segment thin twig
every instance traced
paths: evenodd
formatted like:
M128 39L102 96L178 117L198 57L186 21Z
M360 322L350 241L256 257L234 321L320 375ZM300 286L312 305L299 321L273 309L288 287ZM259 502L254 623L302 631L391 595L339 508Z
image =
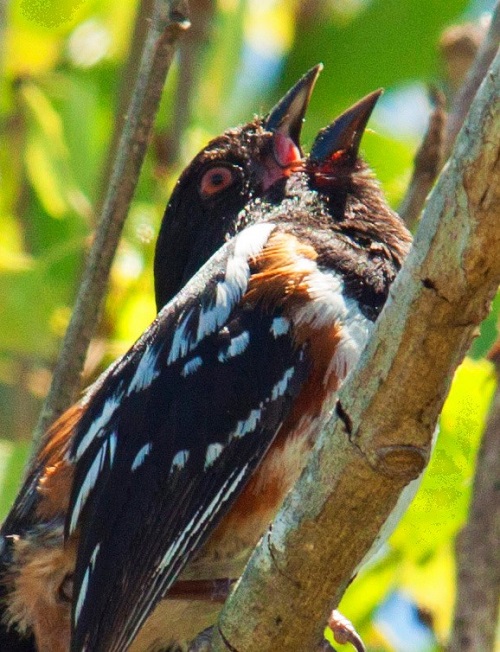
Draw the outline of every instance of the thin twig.
M450 640L449 650L455 652L492 652L495 648L496 625L500 603L500 340L490 355L495 365L497 380L497 386L477 460L472 499L467 523L458 536L456 544L457 566L457 593L454 618Z
M391 289L390 297L375 326L374 332L357 368L341 390L336 411L316 445L306 469L248 563L244 575L225 606L213 642L214 652L227 652L226 640L239 651L254 652L312 650L320 638L329 610L336 605L394 509L403 489L421 473L429 457L433 430L450 385L453 372L465 354L500 282L500 223L498 219L500 158L500 58L499 54L477 94L449 162L429 198L412 250Z
M489 29L479 49L474 62L468 74L464 83L456 95L448 118L444 148L444 154L445 160L449 156L457 135L464 121L474 97L499 48L500 40L500 2L497 2L492 15Z
M116 118L102 174L103 183L99 191L97 206L101 209L104 203L109 185L109 181L116 157L117 151L134 90L145 42L149 32L149 27L154 8L155 0L140 0L138 5L126 63L121 74L115 113Z
M190 0L190 17L192 25L188 33L181 43L179 49L179 70L172 121L167 133L163 138L159 137L156 143L160 165L168 168L179 161L183 136L191 117L193 95L196 88L201 71L199 63L202 53L209 41L212 28L215 9L215 0Z
M444 135L446 126L445 95L437 89L432 89L431 96L434 106L429 121L428 128L421 145L415 157L414 171L406 194L398 210L399 214L411 230L416 226L426 199L443 165L444 141Z
M435 107L431 114L427 131L415 158L413 176L398 211L411 230L418 221L427 196L450 153L457 135L467 114L473 99L498 49L500 38L500 3L496 4L489 28L480 45L465 80L455 95L449 116L445 112L445 98L439 93L435 95Z
M173 57L178 39L188 26L185 0L156 0L155 6L143 52L134 90L119 144L102 213L77 297L75 306L56 367L51 387L35 431L35 448L45 430L75 399L79 388L79 380L87 349L98 319L113 258L137 181L166 76Z

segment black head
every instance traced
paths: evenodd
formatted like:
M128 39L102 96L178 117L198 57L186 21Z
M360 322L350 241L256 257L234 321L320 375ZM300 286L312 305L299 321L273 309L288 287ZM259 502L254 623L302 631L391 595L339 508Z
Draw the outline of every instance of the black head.
M327 207L332 228L351 240L354 247L360 247L368 251L383 251L398 269L411 244L411 236L400 217L390 208L374 175L359 155L359 147L368 121L377 101L383 92L379 89L366 96L343 113L327 127L320 131L313 144L310 155L305 163L309 187L320 195L323 205Z
M157 309L161 309L220 247L251 221L251 215L242 211L248 203L255 199L277 204L282 198L287 177L303 161L299 140L303 119L314 84L321 69L320 65L310 70L278 103L266 117L257 119L241 127L229 130L209 143L193 160L180 176L165 212L156 247L154 268Z
M312 245L318 255L317 262L320 267L331 270L343 278L343 292L349 297L356 300L363 314L371 320L376 319L386 300L389 288L396 275L411 244L411 236L399 216L389 207L375 177L358 153L360 142L370 115L381 92L376 91L347 110L328 127L320 131L312 147L311 154L303 159L302 168L294 172L287 182L286 195L279 205L262 211L261 219L277 222L281 230L290 231Z

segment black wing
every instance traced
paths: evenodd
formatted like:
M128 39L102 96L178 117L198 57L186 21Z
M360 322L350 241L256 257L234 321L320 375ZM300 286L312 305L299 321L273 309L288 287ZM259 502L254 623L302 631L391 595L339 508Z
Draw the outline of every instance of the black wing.
M274 327L281 314L243 305L241 300L249 277L248 258L264 245L273 225L252 226L222 249L166 308L131 351L115 366L90 401L75 438L71 454L77 466L67 523L67 535L78 528L80 539L74 585L72 650L121 651L128 647L154 607L232 504L268 448L307 375L309 366L307 352L295 345L289 333Z

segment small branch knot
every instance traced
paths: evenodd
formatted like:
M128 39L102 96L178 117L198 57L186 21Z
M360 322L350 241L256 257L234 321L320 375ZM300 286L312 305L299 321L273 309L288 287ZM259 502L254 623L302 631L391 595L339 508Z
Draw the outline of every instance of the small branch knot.
M393 478L398 478L409 482L420 475L428 462L429 452L425 449L409 445L395 445L379 448L375 454L375 466L378 471L387 476Z

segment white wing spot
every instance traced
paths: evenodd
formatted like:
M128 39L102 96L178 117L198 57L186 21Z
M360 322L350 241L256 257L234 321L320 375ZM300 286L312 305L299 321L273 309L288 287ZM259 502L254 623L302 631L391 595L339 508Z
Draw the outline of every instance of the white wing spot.
M261 409L259 408L251 411L249 415L246 420L239 421L233 433L233 437L240 438L249 433L255 430L259 421L261 414Z
M137 470L143 463L146 457L150 452L152 448L152 443L148 443L141 447L141 448L136 455L131 466L131 471L133 472Z
M110 448L110 462L112 462L111 456L114 452L111 447L117 444L110 444L109 440L105 439L94 459L80 487L71 515L69 531L70 534L74 532L80 515L92 490L95 486L98 478L104 466L109 446Z
M128 396L134 392L141 391L149 387L156 377L160 376L161 370L158 366L158 359L163 347L163 342L159 346L149 345L144 352L138 365L136 371L128 389Z
M290 324L289 320L283 317L274 318L270 329L275 339L280 336L284 335L288 332L290 328Z
M208 446L206 453L204 470L207 470L215 461L220 455L224 449L224 446L220 443L213 443Z
M216 495L207 507L198 510L191 520L166 552L156 570L156 574L160 573L168 568L177 555L180 557L184 554L187 543L191 549L196 549L199 540L205 531L201 528L214 511L221 505L228 501L234 492L244 476L248 468L248 464L243 467L234 480L232 477L228 478ZM198 536L194 538L198 531Z
M75 623L77 623L83 606L88 588L89 579L92 572L94 568L98 553L99 553L101 545L102 544L98 543L95 548L90 559L90 563L86 570L78 596L75 608Z
M88 448L96 437L102 437L105 432L105 428L116 410L120 405L124 394L123 390L115 393L106 400L103 405L101 414L93 421L77 448L73 460L78 461Z
M250 275L249 260L258 254L266 243L275 225L270 223L261 223L248 227L234 238L234 249L227 262L224 281L217 283L215 303L205 311L201 311L197 333L197 342L207 335L212 333L226 321L235 305L240 299L247 287L248 281Z
M117 436L116 432L112 432L109 438L109 449L110 461L109 459L110 468L113 464L116 451L117 441Z
M191 308L187 313L182 321L176 328L168 358L166 363L169 365L176 361L176 360L185 356L193 346L191 335L187 331L188 325L194 311Z
M88 567L85 572L76 603L75 608L75 624L77 623L83 606L88 588L88 586L90 575L90 567Z
M246 350L250 341L250 335L248 331L244 331L244 332L232 339L226 351L219 352L218 356L218 360L222 363L231 358L241 354Z
M181 372L182 377L186 377L189 375L194 373L202 366L203 362L202 358L199 356L195 356L191 361L186 362Z
M182 450L177 452L172 461L171 468L170 472L173 472L175 469L182 470L187 462L189 458L189 454L190 454L188 450Z
M362 314L357 301L344 295L344 286L342 278L333 271L317 269L307 277L308 291L311 300L293 314L293 318L297 326L306 323L314 328L320 329L324 327L341 325L340 339L325 378L327 384L330 373L334 372L339 380L344 380L346 376L356 364L373 328L373 323Z
M273 388L271 392L271 400L275 401L276 399L284 394L287 388L290 381L294 374L294 368L290 367L284 374L281 380L276 383Z
M269 222L265 222L252 225L243 230L235 239L235 243L234 256L241 257L247 260L256 256L262 249L266 243L271 233L275 228L275 224Z
M94 549L90 561L93 570L93 568L94 568L98 553L99 553L101 545L99 542Z

